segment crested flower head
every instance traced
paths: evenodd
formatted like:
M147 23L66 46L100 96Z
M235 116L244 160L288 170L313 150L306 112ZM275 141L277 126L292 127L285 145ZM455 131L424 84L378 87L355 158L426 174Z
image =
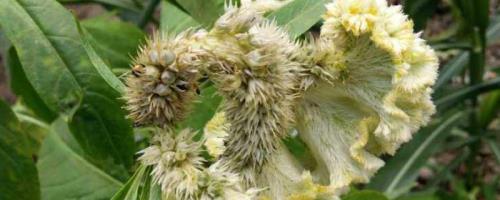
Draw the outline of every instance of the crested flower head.
M378 156L385 153L393 154L401 144L408 141L414 132L427 123L434 112L434 106L430 97L437 71L437 60L433 51L412 31L413 25L401 11L401 7L390 7L383 1L336 0L329 5L320 38L316 44L317 48L309 58L310 70L316 78L314 83L306 91L298 113L298 127L300 136L310 149L317 162L317 166L311 173L322 182L329 183L333 189L343 189L354 183L365 183L384 163Z
M176 135L171 131L158 129L152 141L152 145L141 151L142 154L139 159L145 166L152 166L152 170L151 174L154 182L160 185L164 194L175 197L177 199L192 199L196 194L199 189L200 172L202 171L204 159L201 156L202 146L202 142L196 142L192 139L197 133L185 128Z
M415 39L413 32L413 22L409 20L407 16L403 14L401 6L392 6L382 10L374 27L372 33L372 37L373 41L383 48L395 54L395 55L399 55L410 47Z
M204 134L206 139L204 144L209 154L214 157L217 158L224 152L225 148L224 144L225 140L228 135L228 130L230 126L227 122L224 112L217 112L212 118L205 126L204 130Z
M232 7L216 22L216 27L208 33L207 41L205 46L208 52L207 61L210 65L205 70L225 100L222 107L229 126L229 134L226 140L226 149L221 157L222 161L234 171L239 172L246 182L253 186L256 175L265 163L267 158L275 151L282 138L286 137L289 125L293 118L292 106L294 99L293 93L295 85L295 76L292 72L297 66L290 58L297 45L291 41L286 33L274 23L263 19L261 15L252 8L247 6L243 6L238 8ZM237 21L237 23L227 23L231 26L219 28L217 24L225 24L224 21ZM254 13L247 17L250 12Z
M196 32L189 30L174 37L157 35L147 42L145 46L141 48L139 54L135 60L131 75L128 76L126 80L127 88L125 96L127 103L126 109L130 112L129 117L138 124L153 124L161 126L168 127L183 119L187 112L187 104L196 94L198 87L197 83L198 75L198 67L201 63L198 58L199 53L194 44L200 40L203 35L202 31Z

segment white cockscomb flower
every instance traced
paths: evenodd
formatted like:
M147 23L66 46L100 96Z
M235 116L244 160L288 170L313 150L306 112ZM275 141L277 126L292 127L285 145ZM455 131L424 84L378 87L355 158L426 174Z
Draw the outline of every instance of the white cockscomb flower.
M247 185L255 185L255 180L262 168L280 144L282 139L287 136L287 131L293 118L293 111L295 79L293 72L295 64L289 59L297 45L290 40L286 32L279 28L273 23L266 20L253 8L243 6L239 8L229 7L227 12L216 22L213 30L208 33L207 40L204 45L207 51L207 63L211 63L206 69L207 74L225 100L222 107L227 121L230 125L226 142L226 149L220 159L226 165L230 167L232 171L240 173Z
M401 6L392 6L382 10L378 19L374 26L372 33L372 37L373 41L388 51L392 52L396 55L400 55L404 51L412 45L412 43L415 39L413 32L413 22L409 20L407 16L403 14Z
M206 139L204 144L209 154L214 157L217 158L225 151L225 147L224 142L228 135L228 132L230 125L227 121L224 112L217 112L212 118L205 126L204 131L204 135Z
M129 118L139 125L148 124L152 124L164 127L170 127L175 123L183 119L186 114L189 103L195 96L198 88L197 82L198 78L198 67L201 63L198 57L199 54L195 44L203 37L203 33L188 30L175 37L156 35L143 46L134 61L134 65L131 75L127 76L126 83L127 87L125 97L127 104L125 108L129 111Z
M242 0L242 6L227 5L225 14L220 17L209 32L186 32L175 38L155 39L146 45L137 59L133 74L127 80L128 89L126 98L131 117L137 124L154 124L164 127L154 136L151 146L142 151L143 155L139 158L143 165L152 166L153 181L161 186L166 199L181 200L241 199L246 200L266 199L291 200L336 200L355 183L366 183L385 162L379 158L382 154L394 154L401 144L411 139L413 133L428 122L435 109L431 99L432 87L437 76L438 60L433 50L413 30L413 24L402 12L400 6L389 6L385 0L336 0L328 4L320 36L298 44L290 40L288 34L273 22L263 17L264 13L279 6L267 6L279 1ZM193 141L194 133L186 129L175 135L173 128L186 112L186 107L196 92L199 74L206 74L224 99L219 111L204 127L204 140ZM287 137L293 125L313 157L314 164L304 167L288 150L282 140ZM200 156L203 144L216 161L211 165Z
M199 189L200 174L203 169L203 164L204 160L201 155L202 147L202 142L195 142L193 137L197 134L188 129L184 129L175 135L175 133L164 129L157 129L152 141L152 145L141 151L142 154L139 159L143 165L152 166L152 170L151 175L155 183L159 184L164 195L178 199L194 199Z
M318 178L320 182L329 184L334 189L346 188L353 183L366 182L384 163L378 156L385 153L393 154L400 145L410 139L412 134L428 122L429 118L435 111L430 96L437 71L437 60L433 52L418 36L413 34L411 23L401 12L400 7L388 7L385 2L348 0L336 0L330 7L317 46L316 56L311 56L307 63L328 76L312 74L317 77L314 83L306 90L297 117L299 135L307 145L316 159L317 167L312 171L312 175ZM340 19L336 26L326 24ZM341 38L330 33L343 33ZM343 21L346 17L355 21Z

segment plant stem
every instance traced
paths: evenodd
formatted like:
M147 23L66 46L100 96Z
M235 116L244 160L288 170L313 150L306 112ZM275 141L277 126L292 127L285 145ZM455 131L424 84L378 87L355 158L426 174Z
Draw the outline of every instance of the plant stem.
M473 47L470 51L470 63L469 67L470 73L470 82L471 86L475 86L481 84L483 80L484 69L485 61L485 43L484 39L485 37L481 35L481 32L478 27L474 27L473 32L471 36ZM468 168L467 181L468 185L471 186L476 185L478 180L477 181L478 174L476 174L475 165L476 165L475 158L478 153L481 146L481 140L478 140L470 145L471 152L470 156L467 161L467 170ZM471 99L471 105L474 110L471 112L470 119L470 124L469 131L471 135L475 135L481 137L483 130L479 123L476 109L478 106L478 95L474 95Z

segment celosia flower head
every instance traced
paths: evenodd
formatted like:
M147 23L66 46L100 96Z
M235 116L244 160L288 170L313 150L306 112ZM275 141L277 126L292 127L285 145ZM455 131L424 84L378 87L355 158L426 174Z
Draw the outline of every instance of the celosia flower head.
M222 106L229 128L224 153L221 157L222 162L232 170L239 173L249 185L254 185L257 174L262 168L266 161L281 143L281 139L286 137L288 128L293 117L292 106L294 100L293 91L295 84L295 77L292 72L295 64L289 58L296 46L294 42L290 41L288 35L274 23L266 20L252 7L241 6L243 7L227 7L228 11L216 22L213 30L208 33L205 47L209 53L206 59L211 63L206 70L209 77L214 83L225 100Z
M212 30L202 33L186 32L177 37L147 44L137 60L136 74L129 77L127 100L132 119L141 124L154 124L171 128L186 113L186 104L194 95L198 73L206 75L224 99L218 113L205 125L205 139L195 143L189 130L174 134L171 129L153 139L152 146L145 149L140 159L144 165L152 165L154 180L170 198L177 199L317 199L336 199L354 183L365 183L385 162L378 157L383 154L394 154L401 144L408 141L419 128L427 123L434 110L431 95L438 64L434 51L413 30L413 23L402 12L400 6L389 6L385 0L336 0L328 4L320 36L298 44L290 40L287 33L262 15L269 9L259 5L276 3L276 1L244 0L241 7L226 5L226 13L216 21ZM282 142L294 127L312 155L315 165L306 169L299 163ZM177 79L188 83L189 87L164 95L160 95L162 85L179 89ZM216 160L211 166L200 155L202 143ZM175 81L168 85L163 79L164 71L174 71ZM176 56L172 63L168 59L171 51Z
M314 84L306 90L298 115L298 127L300 136L310 149L319 164L313 173L323 182L329 183L331 187L339 189L348 187L352 183L365 183L384 163L378 156L385 153L393 154L400 144L409 140L412 134L421 126L426 124L434 111L434 106L430 99L431 87L436 77L437 61L433 51L414 33L412 23L401 11L400 7L389 7L385 1L369 1L337 0L327 6L328 9L320 37L317 41L318 48L315 56L310 56L309 65L320 69Z
M198 72L198 67L202 64L198 58L199 54L194 44L203 36L203 32L196 32L188 30L175 37L164 36L157 34L142 47L137 58L135 60L131 75L126 78L127 90L125 97L127 104L126 109L130 112L129 117L138 124L152 124L165 127L171 126L175 123L183 119L187 112L188 104L196 94L198 88L197 81L199 77Z
M175 197L175 199L194 199L199 189L200 174L203 169L203 164L204 160L201 156L202 146L202 142L195 142L193 139L196 133L188 129L184 129L177 134L168 130L157 129L152 141L152 145L141 151L142 154L139 159L143 165L152 166L152 170L151 174L154 182L160 186L165 195Z

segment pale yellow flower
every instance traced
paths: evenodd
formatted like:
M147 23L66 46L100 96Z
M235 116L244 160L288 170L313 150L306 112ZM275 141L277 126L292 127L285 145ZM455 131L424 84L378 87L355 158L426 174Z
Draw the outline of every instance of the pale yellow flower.
M212 118L205 126L204 130L204 134L206 139L204 144L209 154L217 159L225 151L225 147L224 143L226 138L228 135L228 130L230 126L225 117L225 112L217 112Z
M387 2L384 0L335 0L331 3L326 5L327 11L324 17L325 21L324 28L323 26L322 34L329 35L336 32L334 27L342 26L346 31L350 32L356 36L366 33L372 30L374 25L375 21L377 21L381 11L387 7Z

